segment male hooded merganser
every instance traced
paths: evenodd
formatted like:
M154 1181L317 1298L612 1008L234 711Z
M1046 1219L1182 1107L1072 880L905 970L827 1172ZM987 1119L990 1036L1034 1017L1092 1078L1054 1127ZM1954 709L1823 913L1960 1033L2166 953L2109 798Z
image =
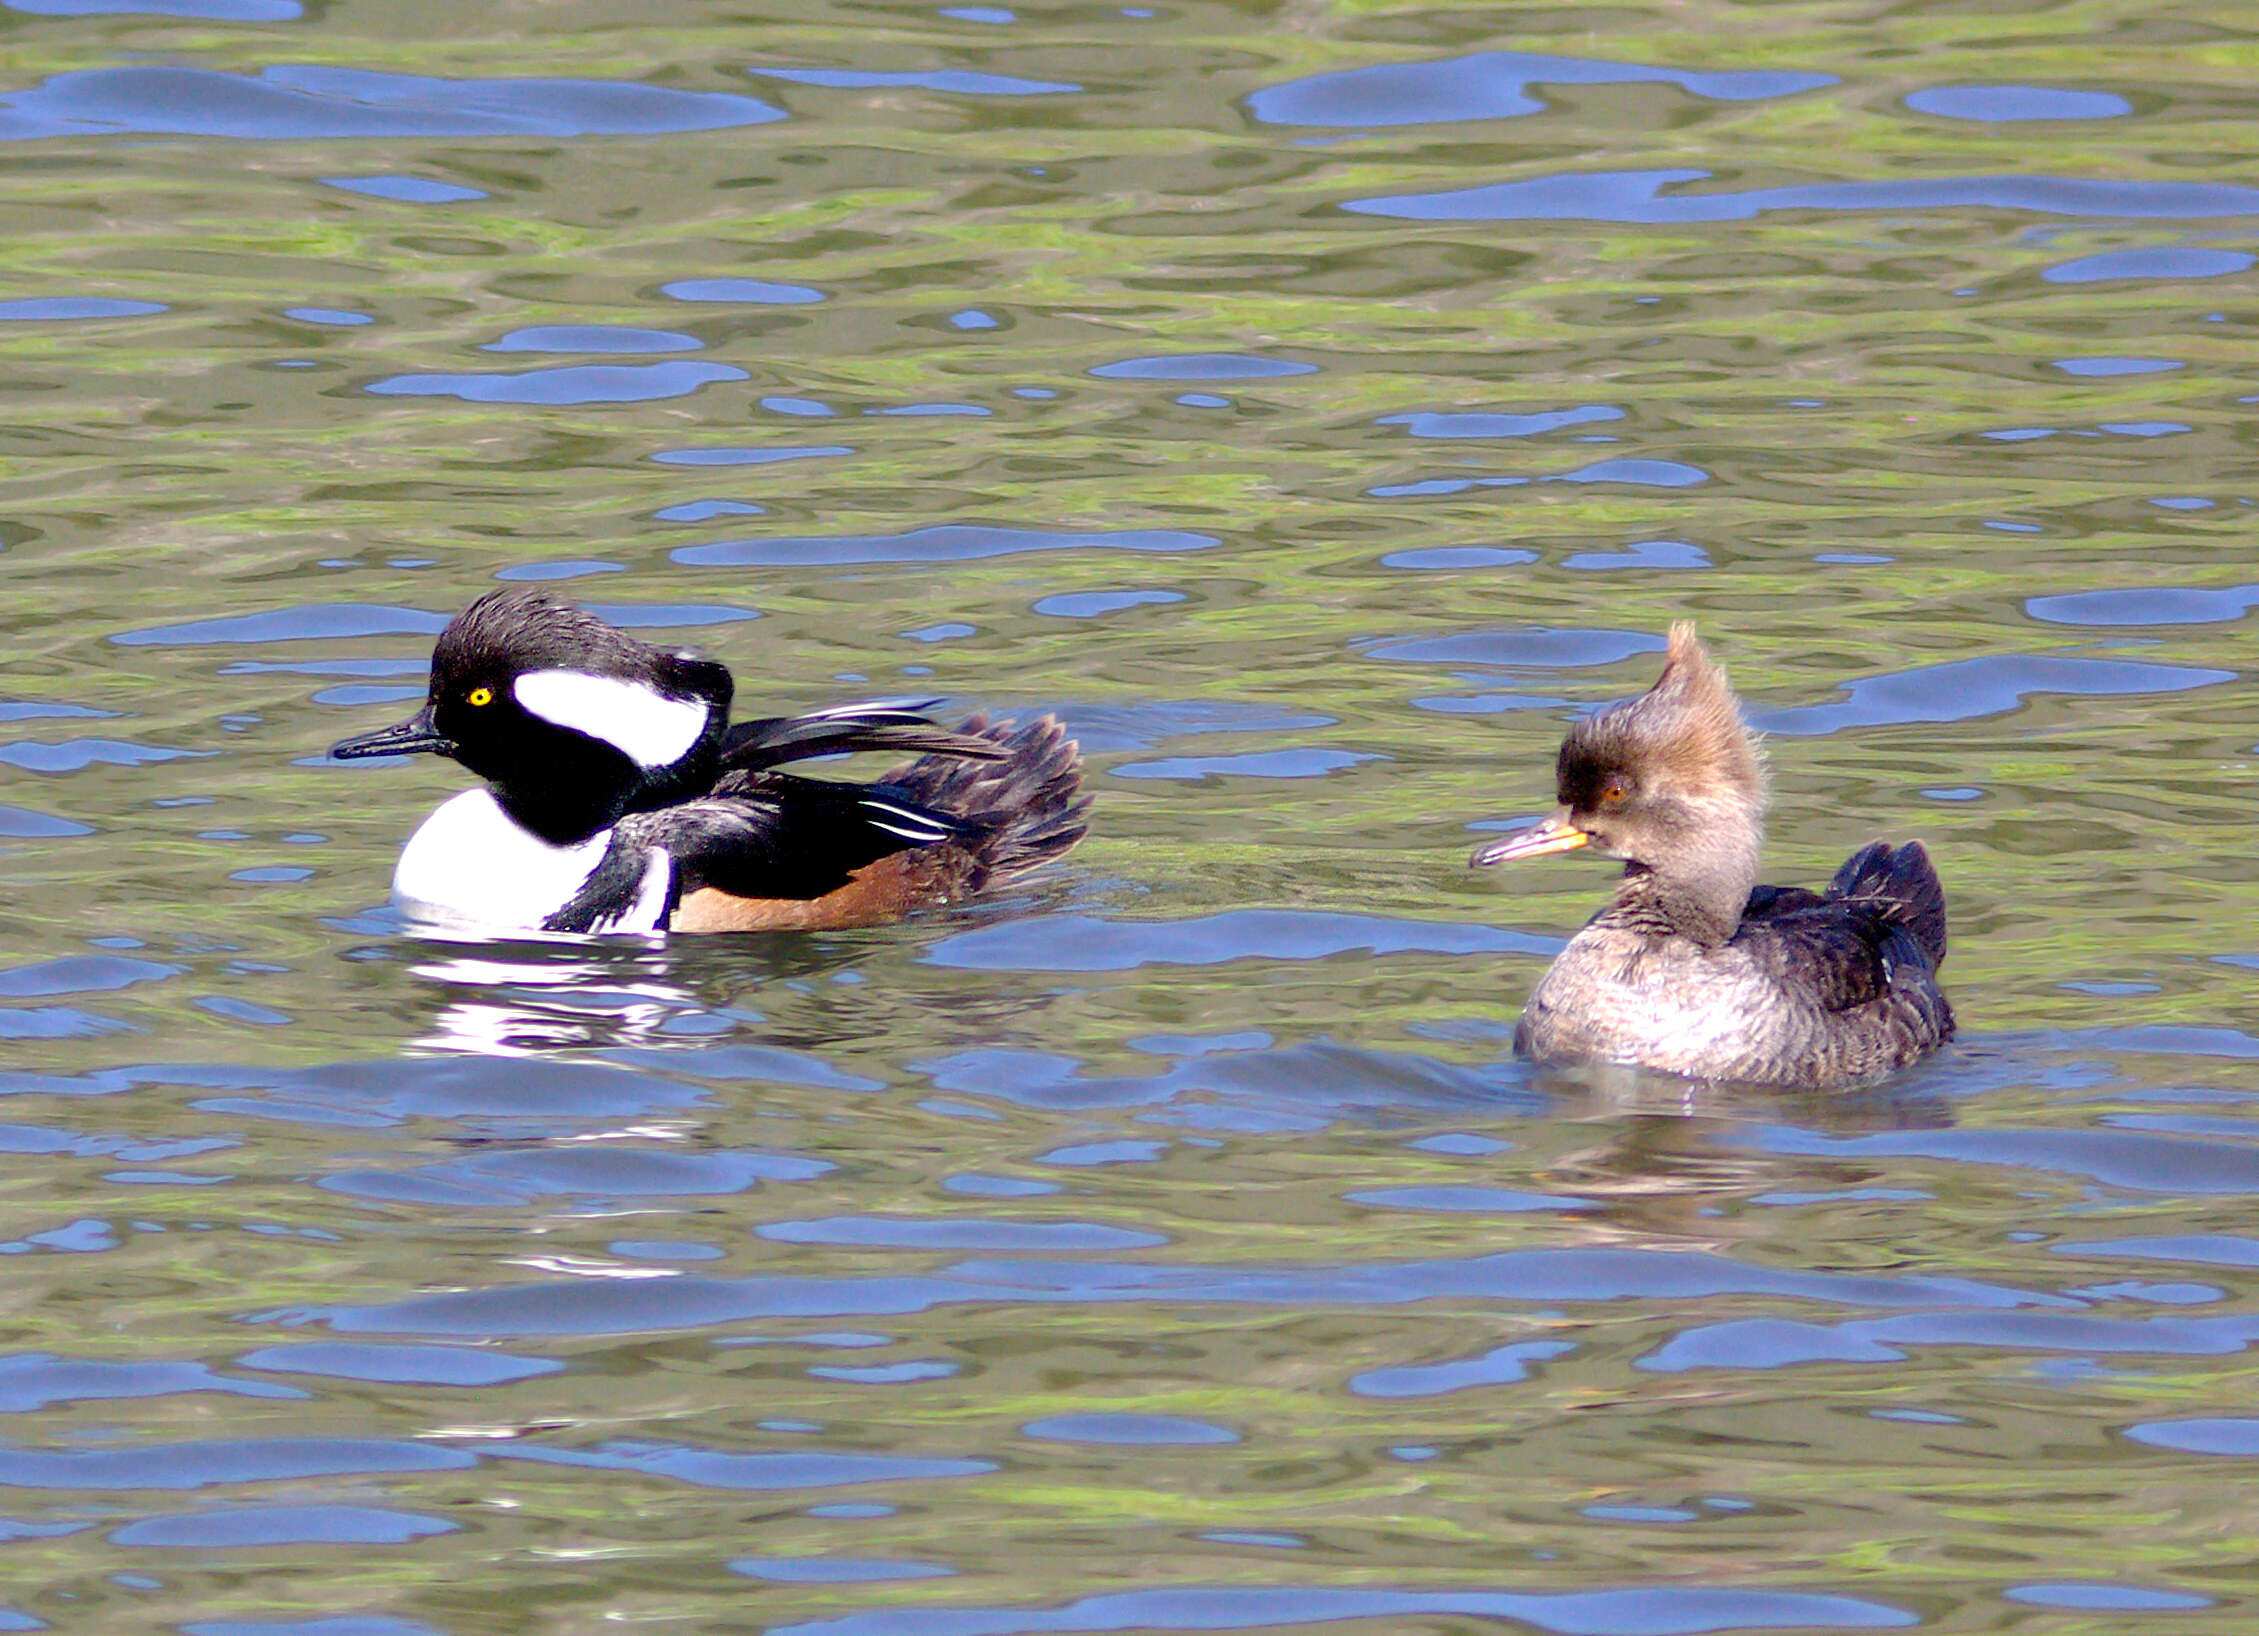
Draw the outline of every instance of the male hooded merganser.
M975 716L951 731L922 714L937 700L879 700L729 725L733 680L725 665L686 651L653 647L539 591L497 590L473 602L437 638L426 707L407 722L337 743L330 754L347 759L426 751L454 758L489 783L444 802L411 837L395 869L394 900L415 919L494 930L597 931L820 929L881 923L1015 877L1069 850L1085 832L1077 746L1048 715L1019 726ZM865 749L923 753L872 785L802 778L774 770L795 760Z
M1953 1037L1953 1013L1934 975L1947 950L1943 889L1922 845L1872 843L1848 859L1823 893L1756 884L1767 790L1759 749L1727 681L1684 621L1671 627L1663 673L1651 690L1576 724L1559 751L1556 780L1561 809L1545 821L1474 853L1477 866L1589 846L1626 864L1612 902L1574 936L1533 990L1515 1034L1516 1050L1542 1062L1622 1062L1695 1077L1816 1088L1864 1079L1912 1062Z

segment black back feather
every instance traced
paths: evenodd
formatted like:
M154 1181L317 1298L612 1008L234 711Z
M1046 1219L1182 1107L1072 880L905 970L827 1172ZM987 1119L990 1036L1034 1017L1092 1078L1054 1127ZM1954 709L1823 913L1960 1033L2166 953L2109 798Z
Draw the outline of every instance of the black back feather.
M953 814L977 834L966 843L977 869L971 889L1024 874L1067 852L1085 835L1091 797L1080 788L1080 749L1056 718L1046 715L1019 724L993 723L982 713L962 722L957 733L1000 747L1002 756L986 762L932 754L892 771L888 782L923 807Z
M1929 975L1942 960L1945 947L1944 894L1924 849L1917 842L1895 849L1879 841L1861 849L1840 868L1823 895L1796 888L1761 886L1752 895L1736 941L1783 983L1813 989L1825 1010L1844 1011L1887 997L1920 1010L1943 1038L1952 1034L1951 1013Z
M1080 791L1080 753L1056 719L1046 716L1013 727L976 716L949 731L927 722L875 724L880 732L931 733L947 744L871 784L805 778L766 769L740 767L724 773L708 795L621 818L606 857L573 900L546 923L555 931L588 931L632 906L642 885L644 861L655 847L673 860L668 911L688 893L708 887L742 898L813 900L848 884L856 871L893 854L925 846L956 847L970 892L1015 877L1063 854L1083 837L1090 798ZM838 741L797 727L812 718L791 718L772 747L809 754L802 746ZM773 724L747 723L749 744ZM845 730L857 735L873 724L866 720Z
M814 757L857 751L951 755L973 760L1001 760L1011 753L992 739L944 729L923 714L940 701L931 698L877 700L844 705L793 717L763 718L733 725L723 737L720 764L723 769L755 771Z
M1841 867L1826 890L1829 898L1865 906L1895 925L1905 928L1927 953L1933 966L1943 964L1947 947L1946 909L1942 884L1923 845L1916 840L1894 849L1878 841L1859 850Z

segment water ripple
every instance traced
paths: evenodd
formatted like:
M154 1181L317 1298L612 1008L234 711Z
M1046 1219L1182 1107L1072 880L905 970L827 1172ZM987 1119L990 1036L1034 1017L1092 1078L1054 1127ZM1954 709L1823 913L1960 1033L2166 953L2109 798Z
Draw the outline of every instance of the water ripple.
M542 1148L492 1154L400 1172L354 1171L325 1177L320 1186L349 1196L458 1206L513 1207L541 1197L638 1198L739 1194L765 1181L802 1181L828 1173L835 1167L825 1161L796 1156L743 1152L682 1152L605 1144L595 1147Z
M679 548L670 553L672 560L688 566L784 566L956 562L1041 551L1110 550L1141 552L1182 552L1206 550L1222 543L1214 536L1178 530L1068 531L974 525L937 525L893 535L739 539Z
M819 1452L797 1453L731 1453L676 1444L618 1441L590 1450L569 1450L522 1443L492 1449L493 1457L589 1469L632 1472L702 1487L739 1491L791 1490L983 1475L998 1468L987 1460Z
M455 1346L332 1342L288 1343L257 1349L235 1360L238 1367L276 1373L295 1374L376 1383L474 1387L495 1385L562 1372L564 1365L553 1360L515 1357L489 1349Z
M822 291L800 285L731 277L671 281L661 286L659 293L680 301L706 303L738 303L764 305L797 305L823 302L826 298Z
M1913 110L1941 117L1990 123L2047 120L2079 120L2123 117L2133 112L2132 103L2114 93L2025 85L1964 85L1935 87L1913 92L1903 99Z
M1367 657L1409 663L1543 669L1596 667L1614 664L1634 656L1663 651L1664 640L1647 632L1583 629L1557 629L1533 626L1428 637L1407 637L1369 640L1358 645Z
M1624 419L1623 409L1602 405L1586 405L1569 409L1521 415L1471 412L1453 413L1417 412L1379 416L1376 425L1404 425L1413 437L1443 439L1476 439L1529 437L1575 425Z
M2040 596L2028 599L2023 606L2030 616L2053 623L2107 627L2223 623L2238 620L2259 604L2259 584L2244 584L2217 589L2153 586Z
M1303 747L1237 754L1164 758L1155 761L1118 763L1109 770L1110 776L1131 779L1197 781L1215 777L1251 777L1281 779L1316 778L1367 762L1389 758L1375 754Z
M460 203L487 198L487 194L480 189L418 177L399 175L376 175L363 177L327 177L321 179L324 184L344 191L408 203L433 204Z
M1916 1614L1866 1599L1837 1595L1693 1585L1554 1593L1282 1585L1170 1587L1103 1593L1053 1609L918 1606L853 1613L835 1618L771 1627L770 1636L1044 1636L1131 1630L1195 1631L1292 1628L1357 1620L1427 1620L1455 1617L1508 1620L1561 1636L1701 1636L1705 1633L1773 1629L1866 1630L1910 1627L1922 1622Z
M1391 1367L1368 1371L1351 1378L1349 1388L1359 1395L1380 1398L1402 1398L1436 1396L1478 1387L1517 1383L1530 1378L1529 1364L1575 1352L1575 1344L1567 1342L1542 1341L1507 1344L1475 1358L1434 1365Z
M924 957L933 964L971 970L1116 971L1155 965L1208 966L1244 959L1317 960L1349 953L1380 955L1413 952L1459 955L1489 953L1552 954L1557 943L1496 926L1309 911L1250 909L1175 921L1117 921L1076 914L1035 917L949 936L931 947Z
M2244 252L2192 246L2162 245L2130 250L2109 252L2064 262L2045 270L2041 276L2046 282L2079 284L2128 279L2191 279L2217 277L2243 272L2259 262L2259 258Z
M707 362L681 362L644 365L599 365L567 366L508 375L451 373L402 375L369 382L363 390L376 395L451 397L469 402L559 406L592 403L631 403L688 396L709 384L748 379L746 372L733 366Z
M864 1583L948 1577L955 1571L940 1564L899 1559L837 1558L737 1558L729 1564L732 1571L772 1582L790 1584L831 1584Z
M126 1449L83 1449L50 1451L0 1446L0 1486L55 1490L192 1490L222 1484L301 1480L312 1477L466 1470L477 1463L469 1453L418 1441L363 1438L237 1438L222 1440L148 1444Z
M908 71L890 72L837 69L755 68L747 71L757 76L819 87L858 89L910 87L960 95L1014 97L1058 95L1080 93L1084 87L1073 83L1040 81L1005 75L965 70Z
M1097 366L1088 372L1100 378L1146 380L1240 380L1281 378L1316 373L1318 367L1309 363L1250 355L1203 353L1132 358Z
M2105 1185L2156 1194L2241 1194L2259 1192L2259 1146L2231 1145L2217 1141L2192 1141L2120 1131L1955 1129L1840 1137L1786 1128L1768 1128L1757 1138L1765 1151L1830 1156L1913 1156L1988 1167L2037 1169L2080 1176Z
M1820 736L1859 727L1959 721L2017 711L2032 695L2105 696L2139 695L2214 686L2237 679L2233 671L2131 661L2031 655L2000 654L1872 677L1841 685L1847 698L1839 703L1757 712L1753 719L1763 731L1784 736Z
M151 315L168 311L167 304L136 300L94 297L36 297L0 301L0 322L43 322L74 321Z
M1780 1320L1752 1320L1697 1327L1675 1337L1654 1352L1634 1361L1637 1367L1663 1372L1708 1368L1767 1369L1811 1362L1891 1362L1907 1357L1901 1346L1970 1346L1995 1351L2038 1351L2089 1355L2232 1356L2246 1351L2259 1336L2259 1317L2123 1320L2059 1313L1948 1313L1901 1316L1826 1326Z
M292 1387L217 1377L201 1363L164 1361L114 1362L62 1358L48 1353L21 1353L0 1358L0 1413L23 1413L59 1403L206 1393L264 1398L303 1398L306 1394Z
M1548 104L1529 92L1530 85L1669 83L1695 96L1722 101L1758 100L1791 95L1837 83L1836 76L1822 73L1748 71L1706 74L1633 63L1510 52L1487 52L1434 62L1381 65L1322 74L1254 92L1246 101L1257 119L1272 124L1377 127L1523 116L1544 111Z
M164 645L249 644L304 640L330 640L401 634L435 635L446 625L446 616L403 607L348 602L298 607L126 631L111 635L108 640L120 646Z
M0 971L0 998L40 997L70 993L112 992L178 975L186 968L177 965L116 955L68 956Z
M304 14L299 0L6 0L9 9L26 14L47 16L146 15L192 18L211 21L276 22L296 20Z
M675 90L621 81L554 79L453 80L307 64L270 66L254 76L152 64L64 73L32 89L0 97L0 141L111 133L200 135L242 140L305 140L361 137L653 135L759 124L786 118L782 111L748 96Z
M1356 214L1434 221L1570 220L1662 224L1742 221L1775 211L1900 212L1975 208L2101 219L2242 217L2259 214L2259 189L2222 184L2009 176L1824 183L1740 191L1665 194L1666 187L1710 179L1708 169L1673 169L1565 174L1449 191L1343 201L1341 209Z
M604 324L536 325L513 330L482 346L480 350L496 352L546 352L640 353L697 350L704 345L697 337L673 331Z
M240 1550L298 1543L349 1544L396 1544L457 1531L459 1524L420 1515L370 1507L335 1505L246 1507L152 1518L126 1525L108 1536L117 1545Z
M576 1279L418 1296L379 1305L326 1307L264 1317L324 1321L339 1332L455 1336L600 1335L642 1330L673 1331L753 1319L891 1315L986 1303L1068 1304L1175 1303L1330 1307L1391 1306L1436 1299L1560 1302L1706 1299L1728 1294L1774 1296L1860 1306L2077 1306L2075 1299L1945 1277L1890 1277L1745 1267L1708 1253L1593 1249L1511 1251L1473 1258L1340 1267L1226 1267L1117 1263L976 1262L925 1276Z
M1039 1439L1107 1445L1206 1445L1239 1443L1241 1435L1225 1427L1183 1417L1130 1413L1088 1413L1048 1417L1026 1423L1019 1429L1026 1436Z
M771 1222L757 1228L757 1236L779 1242L942 1251L1042 1252L1115 1251L1157 1247L1167 1242L1165 1235L1093 1223L953 1218L928 1219L863 1217Z

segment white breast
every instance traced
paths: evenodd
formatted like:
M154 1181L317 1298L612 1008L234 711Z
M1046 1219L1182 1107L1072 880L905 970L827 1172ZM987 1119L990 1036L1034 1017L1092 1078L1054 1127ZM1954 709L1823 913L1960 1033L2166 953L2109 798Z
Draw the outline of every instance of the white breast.
M411 918L465 928L533 930L568 901L604 856L611 839L609 829L572 846L551 845L515 823L486 788L462 792L439 807L411 837L395 869L393 902Z

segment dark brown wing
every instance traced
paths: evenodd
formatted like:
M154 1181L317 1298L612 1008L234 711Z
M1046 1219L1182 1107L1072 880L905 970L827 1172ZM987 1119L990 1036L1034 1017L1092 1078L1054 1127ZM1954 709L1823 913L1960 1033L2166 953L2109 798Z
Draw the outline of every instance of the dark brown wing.
M1892 986L1893 944L1904 943L1895 953L1902 960L1909 955L1924 972L1929 964L1925 952L1903 932L1876 915L1836 902L1822 901L1746 918L1732 942L1748 951L1762 973L1784 989L1809 995L1825 1011L1845 1011L1884 997Z
M1844 1011L1889 998L1938 1013L1948 1034L1951 1020L1933 976L1946 948L1943 892L1924 849L1916 842L1896 849L1877 842L1851 856L1821 895L1797 888L1759 887L1753 892L1735 941L1783 988L1812 995L1824 1010Z

